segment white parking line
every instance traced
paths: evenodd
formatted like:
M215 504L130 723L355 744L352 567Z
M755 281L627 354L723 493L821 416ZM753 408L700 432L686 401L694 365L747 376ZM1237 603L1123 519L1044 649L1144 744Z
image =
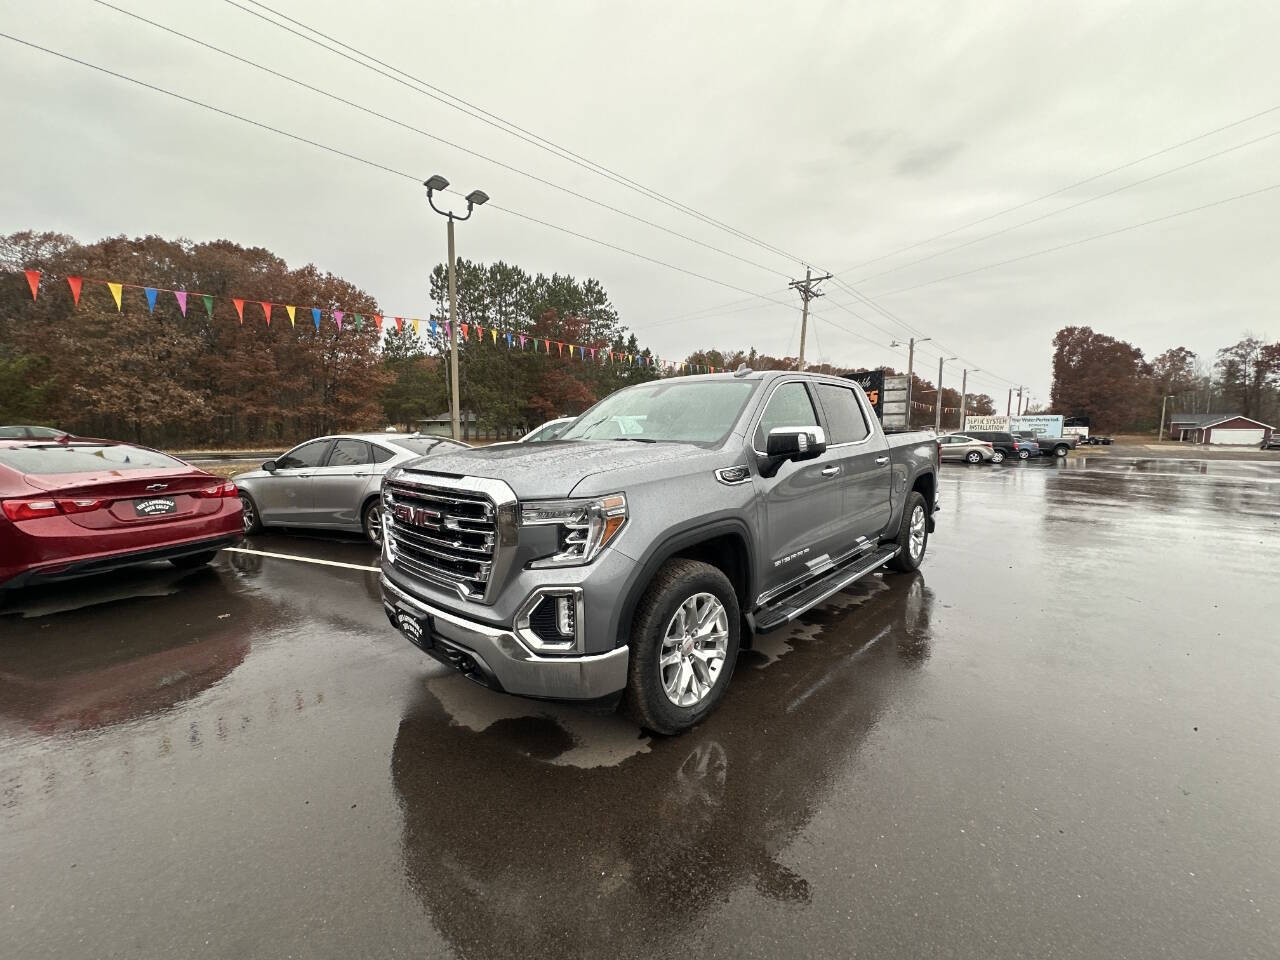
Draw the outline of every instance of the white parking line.
M381 567L354 564L335 561L262 551L239 547L226 547L225 551L249 554L266 557L291 560L355 570L374 572L380 572Z

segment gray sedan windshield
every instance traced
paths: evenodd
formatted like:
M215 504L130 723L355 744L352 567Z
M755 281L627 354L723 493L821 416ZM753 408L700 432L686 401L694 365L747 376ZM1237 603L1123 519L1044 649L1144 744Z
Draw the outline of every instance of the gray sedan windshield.
M757 384L751 380L661 381L627 388L611 395L581 416L560 439L565 440L633 440L641 442L665 441L712 445L720 442L729 434Z

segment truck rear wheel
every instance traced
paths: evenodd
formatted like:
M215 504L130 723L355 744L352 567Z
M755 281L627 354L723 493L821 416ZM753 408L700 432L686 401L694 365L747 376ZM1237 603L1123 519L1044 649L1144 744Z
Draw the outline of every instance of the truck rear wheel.
M625 699L628 713L642 726L658 734L672 735L690 728L707 716L722 698L733 673L740 645L740 610L735 590L723 572L707 563L676 557L661 567L638 604L632 631L632 646Z
M928 510L924 497L917 491L912 491L905 504L899 531L893 543L900 548L898 554L886 564L887 568L900 572L910 572L918 569L924 558L928 542Z

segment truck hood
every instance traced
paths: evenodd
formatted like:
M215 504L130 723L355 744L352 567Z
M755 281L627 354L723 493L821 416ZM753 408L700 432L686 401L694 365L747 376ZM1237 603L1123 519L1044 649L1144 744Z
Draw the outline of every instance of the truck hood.
M700 461L712 452L684 443L609 441L557 441L475 449L431 456L408 462L403 466L409 471L457 477L466 476L496 479L506 482L521 500L566 497L576 492L594 494L600 482L585 484L588 479L641 467L650 471L658 464L674 461Z

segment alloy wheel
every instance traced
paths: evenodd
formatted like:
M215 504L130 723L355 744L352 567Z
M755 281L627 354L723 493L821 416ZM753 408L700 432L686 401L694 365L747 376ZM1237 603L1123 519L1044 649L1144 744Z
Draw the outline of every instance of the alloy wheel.
M722 603L713 594L702 592L689 597L676 610L665 630L659 654L659 670L665 695L675 706L690 707L698 705L710 695L726 662L729 634L727 613Z
M366 532L368 539L375 544L381 544L383 533L383 517L382 510L375 506L367 515Z
M912 512L909 530L908 548L913 561L918 562L923 554L927 528L927 522L924 508L917 504Z
M242 515L243 531L247 534L253 531L256 524L256 511L252 501L248 498L242 495L240 499L242 507Z

